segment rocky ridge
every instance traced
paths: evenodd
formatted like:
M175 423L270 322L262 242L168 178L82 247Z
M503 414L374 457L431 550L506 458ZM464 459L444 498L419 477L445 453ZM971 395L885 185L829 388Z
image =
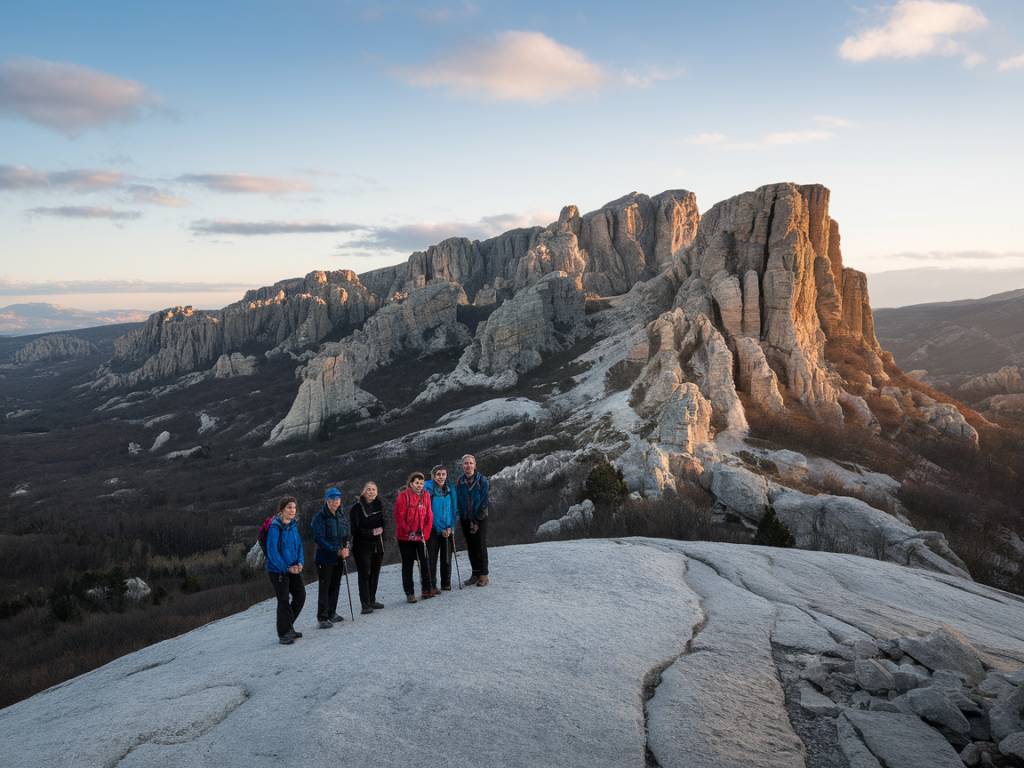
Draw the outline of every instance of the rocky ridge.
M53 334L34 339L15 352L12 357L12 362L17 365L25 365L42 362L50 362L87 357L98 353L99 349L89 341L67 334Z

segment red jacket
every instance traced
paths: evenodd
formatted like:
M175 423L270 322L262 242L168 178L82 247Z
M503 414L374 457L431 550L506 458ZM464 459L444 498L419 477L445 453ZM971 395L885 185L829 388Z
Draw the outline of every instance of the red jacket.
M430 494L425 490L418 495L409 488L405 488L397 497L394 508L396 538L400 541L416 540L411 536L418 531L422 531L424 540L429 537L433 522Z

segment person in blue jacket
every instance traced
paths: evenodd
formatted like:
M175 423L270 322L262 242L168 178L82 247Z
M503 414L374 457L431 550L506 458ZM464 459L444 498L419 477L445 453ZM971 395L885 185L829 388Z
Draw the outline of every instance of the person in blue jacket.
M316 544L315 559L318 577L318 603L317 616L319 629L330 628L345 619L336 612L340 589L340 584L349 552L350 540L349 519L347 515L338 514L341 504L342 494L338 488L332 487L325 492L324 504L311 521L311 528Z
M448 471L443 465L437 465L431 471L431 479L426 481L423 489L430 494L433 516L433 532L428 541L429 568L433 585L432 594L436 596L441 594L441 590L451 591L451 561L454 542L453 538L456 515L455 491L447 483ZM438 589L437 567L440 560L440 589Z
M285 497L279 502L278 512L267 531L266 542L266 568L277 598L276 626L280 644L293 644L303 634L294 629L294 623L302 609L305 601L305 589L302 577L304 562L303 546L296 521L297 501L294 497Z
M469 454L462 457L463 474L456 480L455 489L457 512L466 542L466 547L472 568L472 576L465 581L465 585L487 586L489 582L488 557L486 540L487 518L489 511L489 482L487 477L477 471L476 460L473 455Z

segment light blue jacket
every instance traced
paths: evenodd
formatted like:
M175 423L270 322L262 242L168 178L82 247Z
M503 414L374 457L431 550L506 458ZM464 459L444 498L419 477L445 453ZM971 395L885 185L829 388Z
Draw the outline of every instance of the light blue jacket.
M286 573L289 567L296 564L304 564L304 551L296 520L286 525L282 523L280 517L275 517L267 532L267 571L273 573Z
M424 489L431 495L431 507L433 515L433 530L440 533L449 528L453 529L456 517L456 504L454 488L447 482L445 489L448 493L443 493L440 488L435 487L433 480L427 480L424 485Z

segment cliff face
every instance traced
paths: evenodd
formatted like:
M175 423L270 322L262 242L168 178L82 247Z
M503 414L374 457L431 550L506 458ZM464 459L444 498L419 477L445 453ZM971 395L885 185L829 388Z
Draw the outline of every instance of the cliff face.
M24 365L41 362L52 362L87 357L98 353L98 348L88 340L65 334L56 334L36 338L14 353L12 360L15 364Z
M634 192L581 217L576 206L565 206L556 222L544 228L517 229L480 242L456 237L411 255L407 263L362 274L360 279L382 300L412 291L435 279L462 284L471 303L489 303L507 296L557 270L582 277L584 290L595 295L611 295L623 293L639 280L649 278L669 264L673 257L693 240L699 218L695 194L684 190L671 190L652 197Z
M362 284L356 274L347 269L333 272L315 271L301 278L282 281L271 286L249 291L242 300L217 311L198 311L190 307L179 307L152 314L143 327L117 340L111 368L103 371L97 382L98 388L131 387L143 382L168 378L212 366L222 354L252 350L268 351L272 354L296 353L315 346L331 334L340 334L360 326L382 303Z

